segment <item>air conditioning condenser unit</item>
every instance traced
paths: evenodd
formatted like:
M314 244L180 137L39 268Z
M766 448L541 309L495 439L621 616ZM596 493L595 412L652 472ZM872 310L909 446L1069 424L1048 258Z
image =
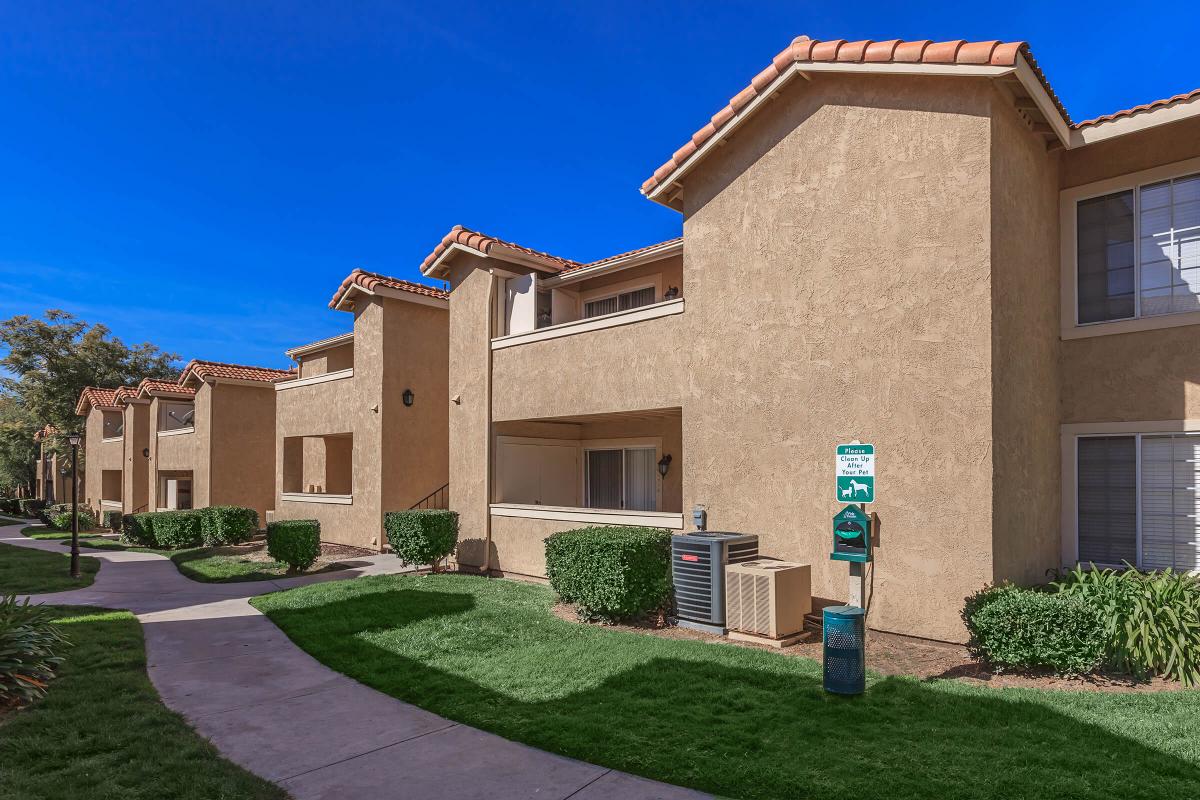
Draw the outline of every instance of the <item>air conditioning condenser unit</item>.
M811 612L811 565L763 559L726 566L726 621L730 638L783 647L804 639L804 616Z

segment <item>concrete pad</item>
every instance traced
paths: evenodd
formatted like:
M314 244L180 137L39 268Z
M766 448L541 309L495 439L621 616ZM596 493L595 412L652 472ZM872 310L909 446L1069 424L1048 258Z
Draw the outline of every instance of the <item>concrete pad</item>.
M413 738L451 727L456 724L433 714L348 682L341 682L325 689L300 696L200 717L193 722L198 731L217 744L222 751L237 755L241 764L262 776L278 781L327 766Z
M344 800L348 798L453 798L457 800L516 800L521 797L542 800L563 800L605 773L606 769L537 750L459 724L449 729L416 738L283 781L281 785L297 800Z
M186 625L177 624L179 620L162 619L160 615L172 613L168 611L141 616L150 668L160 668L176 664L216 658L238 657L285 649L292 645L285 634L261 616L236 616L186 620ZM236 601L247 607L244 601Z
M615 771L611 771L572 796L570 800L699 800L713 796L687 789L646 779Z

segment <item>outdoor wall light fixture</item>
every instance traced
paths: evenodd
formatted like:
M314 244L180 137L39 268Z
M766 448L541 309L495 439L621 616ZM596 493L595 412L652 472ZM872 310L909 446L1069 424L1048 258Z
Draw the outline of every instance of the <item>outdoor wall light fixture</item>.
M415 395L411 389L406 389L402 395L403 404L407 407L411 407L414 403Z
M665 479L672 461L672 457L670 454L666 454L656 463L661 477Z
M143 457L148 458L150 457L150 452L149 448L144 448L142 452Z

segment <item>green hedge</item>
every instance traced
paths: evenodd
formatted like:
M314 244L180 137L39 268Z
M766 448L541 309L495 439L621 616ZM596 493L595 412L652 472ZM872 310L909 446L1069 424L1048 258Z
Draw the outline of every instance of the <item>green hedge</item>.
M120 532L122 523L122 514L120 511L108 510L104 510L101 515L103 527L115 532Z
M252 538L258 529L258 515L256 509L233 506L212 506L202 510L202 537L204 546L214 546L240 544Z
M51 527L63 531L70 531L72 527L72 514L69 504L65 510L55 510L48 513ZM96 522L94 517L89 509L82 507L78 509L78 523L80 532L95 529Z
M1006 585L986 588L968 599L962 615L970 635L969 647L973 655L997 668L1047 669L1059 674L1082 675L1093 671L1104 662L1106 653L1104 621L1100 610L1079 597Z
M201 546L203 540L202 533L203 510L190 509L153 512L151 528L155 545L162 549L181 549Z
M270 522L267 527L267 550L271 557L288 565L291 572L302 571L312 566L320 554L320 524L318 520L281 520Z
M46 506L45 500L28 498L18 500L19 512L27 517L37 517Z
M407 565L430 565L436 571L438 562L454 552L458 538L458 513L447 510L429 509L387 512L384 516L384 526L388 540L393 552Z
M551 585L562 600L577 606L582 615L611 621L643 614L664 608L669 604L672 588L670 561L671 536L668 531L650 528L613 526L583 528L555 533L545 540L546 569Z
M23 513L20 500L16 498L5 497L0 499L0 512L10 515L20 515Z
M123 515L121 529L122 534L121 541L127 544L144 547L154 547L156 543L154 537L152 526L153 513L144 512L140 513Z

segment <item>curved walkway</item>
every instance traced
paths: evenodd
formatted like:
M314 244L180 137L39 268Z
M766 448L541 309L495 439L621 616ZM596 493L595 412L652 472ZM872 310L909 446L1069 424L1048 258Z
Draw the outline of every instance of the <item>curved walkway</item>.
M34 602L99 606L132 610L141 622L146 643L149 676L165 704L182 715L226 757L254 773L281 785L297 799L336 798L344 800L510 798L557 800L681 800L704 795L540 751L446 719L376 691L322 665L298 647L247 601L251 596L315 582L402 571L397 559L386 555L349 560L350 569L313 576L251 583L207 584L184 578L169 559L151 553L84 551L103 562L92 587L31 597ZM58 541L36 541L20 534L20 525L0 528L1 542L60 553L67 549Z

